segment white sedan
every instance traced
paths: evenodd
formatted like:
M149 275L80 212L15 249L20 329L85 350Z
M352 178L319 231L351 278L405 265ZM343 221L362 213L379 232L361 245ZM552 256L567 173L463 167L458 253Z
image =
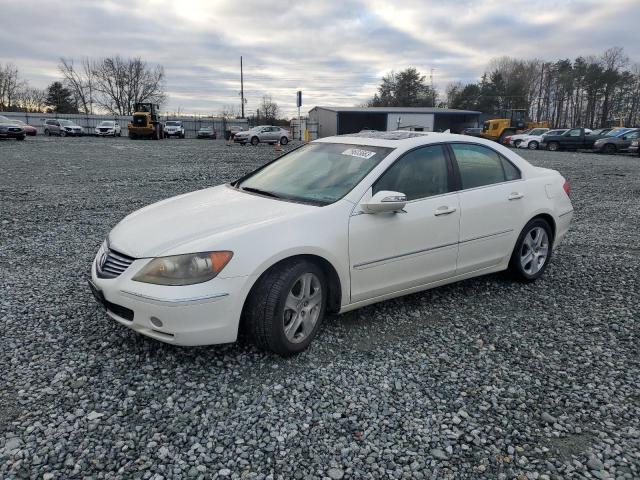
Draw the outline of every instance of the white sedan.
M545 136L561 135L569 129L558 129L556 130L548 130L542 134L538 135L533 135L529 134L524 136L516 147L517 148L524 148L532 150L538 150L539 146L543 141Z
M520 134L511 135L509 138L509 145L518 148L521 142L526 138L530 136L540 136L544 134L549 131L549 128L534 128Z
M532 166L510 149L486 140L457 134L402 132L368 132L320 139L292 151L236 181L171 198L138 210L121 221L109 234L92 264L90 287L111 318L144 335L175 345L198 345L234 342L241 328L259 347L285 355L301 352L310 344L327 312L346 312L366 305L480 275L508 269L516 279L527 282L538 279L548 267L553 252L567 232L573 216L568 184L557 171Z

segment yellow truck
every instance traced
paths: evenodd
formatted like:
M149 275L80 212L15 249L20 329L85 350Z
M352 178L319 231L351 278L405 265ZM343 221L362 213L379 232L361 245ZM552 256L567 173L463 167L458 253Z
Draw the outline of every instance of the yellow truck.
M159 105L151 103L136 103L134 107L134 112L132 121L128 125L129 138L134 140L137 139L150 139L159 140L164 138L163 126L159 117Z
M519 133L532 128L550 128L549 122L545 121L541 122L531 122L526 120L527 111L523 109L510 110L509 118L492 119L484 122L481 134L482 137L502 143L504 142L505 137Z

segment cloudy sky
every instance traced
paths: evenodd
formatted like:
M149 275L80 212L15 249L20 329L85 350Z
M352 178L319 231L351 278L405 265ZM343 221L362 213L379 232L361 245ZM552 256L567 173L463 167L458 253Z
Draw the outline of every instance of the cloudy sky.
M60 77L57 68L60 56L75 58L113 55L140 56L147 61L165 66L169 111L209 114L219 112L224 105L239 104L239 57L244 57L245 91L248 113L254 113L263 94L271 94L286 114L295 112L295 91L303 90L304 111L316 105L348 106L362 104L373 94L383 73L414 66L427 75L434 68L434 84L442 91L450 81L473 81L481 74L490 58L504 55L551 60L600 53L610 46L623 46L633 61L640 62L640 0L534 0L505 2L497 0L414 0L399 1L379 0L299 1L147 0L43 0L35 2L0 0L2 23L0 30L0 63L12 62L33 86L44 87Z

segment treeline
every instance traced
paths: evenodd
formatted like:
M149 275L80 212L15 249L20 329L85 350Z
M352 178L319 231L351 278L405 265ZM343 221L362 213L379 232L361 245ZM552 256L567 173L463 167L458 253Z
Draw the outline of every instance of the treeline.
M517 108L528 110L530 118L537 121L547 120L555 127L583 126L593 128L615 123L621 123L628 126L640 126L640 65L632 64L622 48L616 47L607 50L599 56L578 57L574 60L565 59L552 62L540 60L522 60L506 57L493 60L479 82L469 84L453 83L448 86L445 93L446 99L441 105L451 108L476 110L488 114L503 115L506 110Z
M10 64L0 65L0 110L13 111L71 113L82 113L91 114L97 111L120 115L131 115L136 102L151 102L161 104L166 100L164 70L162 66L148 64L140 58L124 58L117 56L98 59L83 58L78 63L71 59L61 59L58 66L62 80L54 82L45 89L32 88L27 81L22 79L17 68Z

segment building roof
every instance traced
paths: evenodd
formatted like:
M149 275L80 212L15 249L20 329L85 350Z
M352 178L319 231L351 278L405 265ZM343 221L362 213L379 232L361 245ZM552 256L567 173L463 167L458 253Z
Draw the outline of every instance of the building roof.
M482 112L476 111L451 109L432 107L342 107L320 106L313 107L315 108L336 112L365 113L402 113L445 114L453 114L478 115Z

